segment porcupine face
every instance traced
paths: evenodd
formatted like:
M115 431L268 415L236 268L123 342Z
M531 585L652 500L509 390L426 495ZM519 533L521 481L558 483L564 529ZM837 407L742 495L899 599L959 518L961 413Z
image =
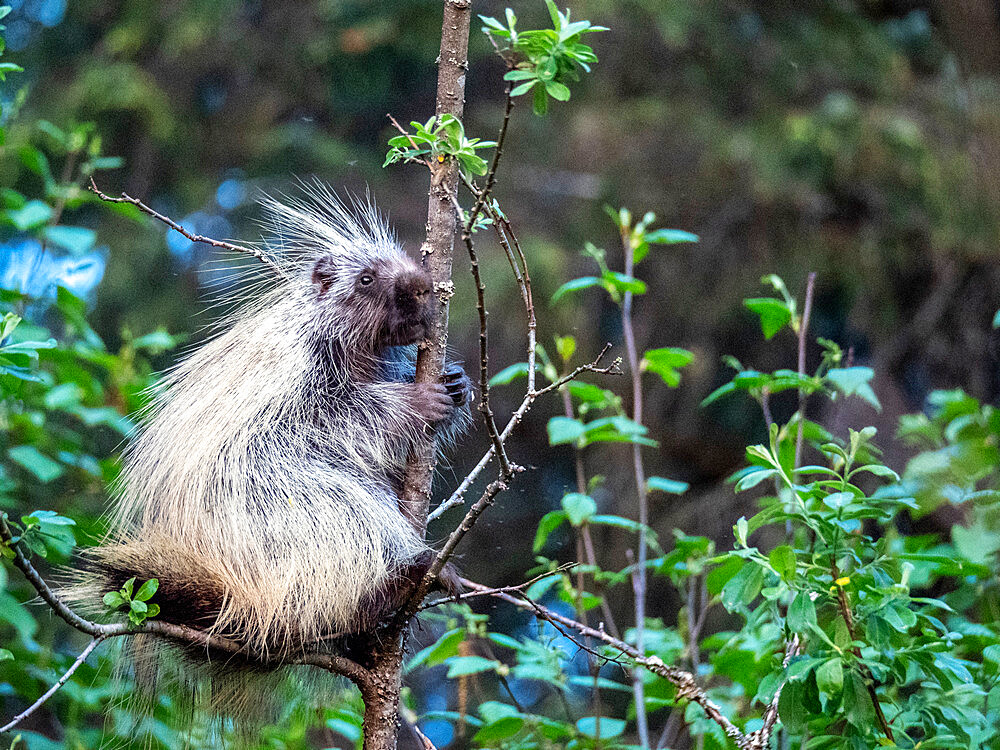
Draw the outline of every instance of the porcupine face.
M396 256L382 257L367 264L359 263L344 264L343 259L333 256L321 258L316 262L312 276L321 304L329 305L331 310L342 317L342 330L348 329L351 336L363 341L376 350L415 343L426 335L430 319L431 280L428 274L409 257L400 253Z

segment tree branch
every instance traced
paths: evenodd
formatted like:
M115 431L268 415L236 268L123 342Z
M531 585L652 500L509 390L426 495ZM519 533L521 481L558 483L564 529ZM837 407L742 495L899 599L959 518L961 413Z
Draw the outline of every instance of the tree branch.
M281 278L288 280L288 274L268 256L259 249L218 240L208 237L191 233L174 220L156 211L138 199L134 198L123 192L120 197L116 198L103 193L96 185L92 177L88 189L104 201L112 203L127 203L136 207L141 211L154 218L193 242L206 244L220 248L251 255L265 264Z
M689 672L667 665L658 656L646 656L630 644L613 637L604 631L590 627L547 608L523 596L518 597L503 591L496 591L469 580L462 579L463 585L474 591L491 592L490 595L532 613L537 617L550 623L574 630L579 634L599 640L627 656L636 664L671 682L675 686L678 699L686 699L699 705L709 718L720 726L726 734L742 748L748 737L724 715L718 705L711 700ZM578 642L574 641L580 648L586 648Z
M632 443L633 471L636 486L638 506L638 519L640 526L637 550L637 564L632 577L634 596L636 643L640 653L644 651L647 580L646 562L647 558L646 533L648 526L648 491L640 443ZM625 292L621 309L621 317L633 394L632 420L641 426L643 418L643 395L640 368L632 318L633 292L629 290ZM633 674L633 685L639 742L644 749L649 749L649 733L645 705L643 684L639 675ZM634 276L634 247L624 225L621 230L621 238L624 256L624 274L629 277Z
M284 664L314 666L346 677L360 687L371 681L371 675L364 667L348 658L324 652L309 652L287 659L275 659L273 655L251 651L245 645L233 640L190 627L153 619L146 621L138 627L125 623L99 623L84 618L65 604L44 580L21 550L18 542L14 542L12 533L5 516L0 516L0 541L15 553L11 563L19 569L38 594L58 616L74 628L94 638L94 645L108 638L144 634L151 634L191 645L242 655L252 660L271 665Z
M477 298L477 310L479 319L480 363L480 395L479 410L483 416L494 450L494 454L498 456L502 476L508 476L514 472L506 454L504 443L501 439L490 404L488 333L487 312L485 300L485 287L480 270L478 258L472 237L471 223L466 223L463 229L462 238L470 258L470 269L474 280ZM457 217L461 218L462 210L456 196L452 198Z
M29 707L16 716L0 729L0 733L10 731L39 708L66 683L79 667L99 644L109 636L99 635L93 639L79 655L65 673L37 700Z

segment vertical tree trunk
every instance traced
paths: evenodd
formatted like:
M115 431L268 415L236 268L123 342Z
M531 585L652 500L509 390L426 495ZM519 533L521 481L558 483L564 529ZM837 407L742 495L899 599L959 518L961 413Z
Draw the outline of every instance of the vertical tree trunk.
M453 200L457 196L458 168L454 162L445 162L432 171L428 200L428 214L425 241L421 248L422 262L431 274L438 303L435 307L429 339L420 346L417 361L416 382L434 382L441 377L447 342L448 307L453 291L451 276L454 239L457 223ZM438 60L439 70L435 112L439 117L448 113L460 119L464 110L468 44L471 12L471 0L444 0L441 46ZM409 461L403 485L402 507L419 531L424 529L429 506L432 476L435 463L435 447L430 439Z
M365 706L363 726L363 750L396 750L399 722L399 706L403 653L405 640L401 635L384 642L378 649L370 669L371 680L368 684L361 686L362 698Z
M452 276L452 260L457 221L455 206L459 181L457 164L447 161L432 168L428 200L428 215L425 241L421 248L422 262L431 275L438 304L434 309L431 328L427 340L418 348L416 382L434 382L440 378L446 353L449 302L453 292ZM402 668L408 622L400 621L374 643L370 668L371 681L361 687L365 710L363 729L364 750L395 750L397 742ZM464 110L468 44L471 13L471 0L444 0L438 80L435 111L438 116L449 114L461 119ZM433 438L429 440L409 458L400 499L400 507L421 534L425 533L436 454Z

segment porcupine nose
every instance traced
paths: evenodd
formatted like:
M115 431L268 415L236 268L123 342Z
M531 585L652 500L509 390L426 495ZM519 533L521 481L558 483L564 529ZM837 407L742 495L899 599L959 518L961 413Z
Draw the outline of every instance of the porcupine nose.
M426 329L430 308L431 287L429 277L420 270L398 279L395 290L395 303L398 314L407 327Z

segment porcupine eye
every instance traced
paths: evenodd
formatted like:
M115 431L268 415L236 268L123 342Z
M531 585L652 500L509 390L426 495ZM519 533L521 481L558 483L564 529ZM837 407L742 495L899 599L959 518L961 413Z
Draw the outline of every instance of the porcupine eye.
M367 286L371 285L374 281L374 277L369 273L363 273L359 278L359 282L361 286Z

